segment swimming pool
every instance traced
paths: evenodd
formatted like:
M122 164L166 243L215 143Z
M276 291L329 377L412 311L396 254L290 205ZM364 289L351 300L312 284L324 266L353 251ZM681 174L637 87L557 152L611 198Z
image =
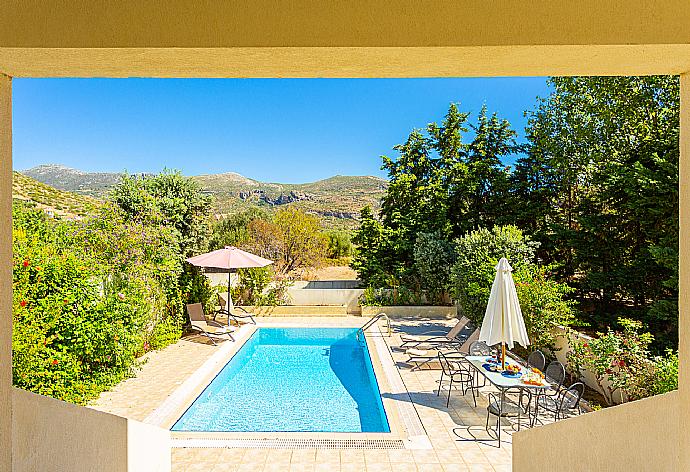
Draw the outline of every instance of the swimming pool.
M173 426L172 431L239 432L390 432L375 375L365 340L358 341L356 337L357 328L259 328L234 356Z

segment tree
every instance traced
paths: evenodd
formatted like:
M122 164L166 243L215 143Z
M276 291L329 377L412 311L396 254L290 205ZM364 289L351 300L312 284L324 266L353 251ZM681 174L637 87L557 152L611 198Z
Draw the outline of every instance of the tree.
M319 266L325 257L328 244L327 238L322 232L319 220L316 216L310 215L292 205L279 209L271 221L258 219L252 220L248 226L249 238L247 245L249 249L264 257L274 260L276 268L283 274L288 274L297 269Z
M415 244L414 252L415 270L419 275L421 288L426 294L429 302L433 303L435 302L442 303L443 295L447 292L450 282L450 271L455 259L455 252L453 247L438 231L433 233L420 233L417 237Z
M257 208L250 208L244 211L232 214L219 220L213 225L208 244L208 249L213 250L220 249L227 246L240 246L248 242L250 238L248 226L254 220L269 220L269 215L263 209Z
M163 224L177 231L181 256L186 258L205 250L209 229L208 221L209 217L211 197L203 194L197 182L184 176L178 171L165 171L157 175L145 175L137 176L123 175L121 180L112 193L112 199L131 219L148 223Z
M575 284L579 294L592 302L593 320L606 324L611 312L623 310L630 316L646 322L662 343L674 343L677 338L678 166L679 86L677 77L653 77L575 77L550 79L555 91L529 113L527 154L518 161L515 172L511 178L514 198L509 208L514 208L513 221L542 243L539 256L547 262L558 262L561 266L560 277Z
M499 119L496 114L489 117L485 108L480 113L473 140L470 144L463 142L463 135L469 131L469 113L461 112L456 104L451 104L441 124L429 123L425 131L414 129L405 142L394 147L399 155L394 159L384 155L382 168L388 172L390 183L383 198L378 221L369 211L363 214L361 226L353 241L360 245L352 264L365 282L389 287L403 285L418 291L422 289L421 275L415 268L414 254L416 237L423 233L436 233L447 241L460 236L486 222L491 222L502 214L502 197L507 191L508 171L501 163L501 158L515 151L514 138L515 134L507 121Z
M328 252L327 256L332 259L339 259L352 256L353 246L351 239L350 233L346 231L337 231L333 230L325 233L328 238Z

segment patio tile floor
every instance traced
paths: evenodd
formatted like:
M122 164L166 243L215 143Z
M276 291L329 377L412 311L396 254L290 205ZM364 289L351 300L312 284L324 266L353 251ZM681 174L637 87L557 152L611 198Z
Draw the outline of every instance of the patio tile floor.
M393 320L394 336L385 339L390 345L404 383L411 395L417 412L432 445L431 449L380 450L336 449L300 449L172 448L172 471L236 471L258 472L281 471L340 472L355 471L376 472L477 471L502 472L511 470L512 452L511 429L505 427L502 446L498 448L495 442L480 442L471 440L466 428L473 425L479 433L485 426L486 400L484 395L480 395L475 409L470 393L465 398L460 391L453 391L448 408L443 394L439 397L435 392L440 371L436 370L413 371L403 363L406 356L396 348L400 343L399 332L412 333L451 325L452 320L427 320L399 321ZM218 349L199 336L192 336L162 350L147 354L147 360L135 378L129 379L104 394L90 406L99 410L142 421ZM359 317L325 318L291 318L259 319L259 325L282 324L286 323L305 326L333 325L360 326L365 320Z

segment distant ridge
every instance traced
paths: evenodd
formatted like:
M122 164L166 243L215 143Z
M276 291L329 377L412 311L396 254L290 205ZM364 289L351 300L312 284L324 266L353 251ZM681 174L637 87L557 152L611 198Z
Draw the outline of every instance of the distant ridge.
M57 164L44 164L27 170L21 171L22 174L58 189L99 198L103 197L119 182L121 177L119 173L93 173L87 172Z
M360 210L367 204L377 209L388 185L387 180L374 176L348 176L338 175L317 181L303 184L286 184L254 180L235 172L213 174L205 174L192 177L209 194L214 196L214 212L218 217L253 207L261 207L270 212L283 205L294 205L308 212L319 215L327 227L340 228L356 228ZM45 164L20 172L24 175L61 190L102 199L106 198L108 193L120 180L121 173L87 172L57 164Z

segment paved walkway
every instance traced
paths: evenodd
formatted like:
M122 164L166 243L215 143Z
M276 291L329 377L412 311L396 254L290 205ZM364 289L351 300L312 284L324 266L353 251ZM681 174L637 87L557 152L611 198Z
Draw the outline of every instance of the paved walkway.
M476 426L479 433L484 427L486 416L486 396L480 396L475 409L470 393L466 398L458 391L453 393L448 408L443 393L439 398L435 392L440 372L436 370L411 371L402 361L407 357L395 348L400 344L399 332L415 333L428 328L442 328L452 323L444 320L393 321L395 335L386 339L391 346L402 377L433 448L418 450L295 449L183 448L174 448L172 454L173 471L246 471L250 472L273 471L324 471L331 472L364 471L369 472L442 471L510 471L512 458L510 429L505 429L504 441L501 448L496 447L496 442L473 442L467 432L467 426ZM122 382L110 392L105 393L90 407L141 421L154 410L206 360L218 349L195 335L161 351L150 353L145 364L136 377ZM334 325L359 326L365 321L359 317L341 318L279 318L278 322L305 326ZM260 325L271 324L274 319L259 319Z

